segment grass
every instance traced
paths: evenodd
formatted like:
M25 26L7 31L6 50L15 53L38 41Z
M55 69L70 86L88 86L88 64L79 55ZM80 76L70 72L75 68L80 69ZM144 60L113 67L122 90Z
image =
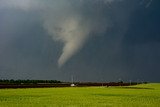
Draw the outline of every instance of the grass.
M159 107L160 105L160 84L156 83L154 84L145 84L128 87L79 87L59 88L40 88L20 89L0 89L0 107Z

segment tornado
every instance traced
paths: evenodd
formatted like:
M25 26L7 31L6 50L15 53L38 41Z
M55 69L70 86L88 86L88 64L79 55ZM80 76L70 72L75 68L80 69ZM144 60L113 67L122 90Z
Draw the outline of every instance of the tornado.
M59 41L59 42L63 43L64 47L63 45L62 53L59 58L58 61L58 66L60 67L64 65L74 54L80 50L89 36L90 29L89 25L85 24L81 24L85 22L83 22L80 16L76 17L77 16L69 16L69 17L62 20L61 18L58 22L59 23L47 20L44 25L45 27L48 31L51 36L52 36L53 40ZM52 22L54 23L51 23Z
M72 0L49 0L45 1L41 0L1 0L0 3L0 8L19 9L26 11L31 11L36 12L37 17L41 19L42 23L42 25L49 35L55 41L57 41L63 44L62 50L57 62L58 66L61 67L74 55L83 47L85 43L92 34L97 33L105 33L107 28L111 25L110 22L110 17L109 19L107 13L104 14L104 10L102 9L110 9L112 5L112 3L126 1L124 0L76 0L78 1Z

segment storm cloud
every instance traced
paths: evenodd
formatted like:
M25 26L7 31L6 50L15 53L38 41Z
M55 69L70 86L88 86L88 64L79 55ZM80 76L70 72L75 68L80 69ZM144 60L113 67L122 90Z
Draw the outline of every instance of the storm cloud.
M92 80L101 77L101 75L109 75L114 78L123 77L133 74L145 69L146 63L146 58L139 59L143 52L150 58L152 63L158 63L152 56L159 45L159 33L157 29L160 26L156 23L158 19L158 8L155 4L157 3L156 0L136 0L132 1L126 0L53 0L1 0L0 3L0 11L1 15L0 20L0 48L1 62L0 62L2 71L11 72L11 71L19 73L24 71L24 74L30 75L30 72L34 73L36 78L38 73L43 74L44 71L50 72L54 71L54 77L62 78L62 80L73 72L80 76L81 80ZM93 77L86 78L82 76L86 73L89 75L92 71ZM146 54L153 46L154 49L153 53ZM58 70L69 72L68 74L57 72ZM135 58L138 62L142 62L143 64L137 65ZM154 64L150 69L156 66L157 70L160 69ZM17 60L17 66L16 68L14 61ZM106 80L113 80L109 76ZM159 59L158 50L156 55ZM61 69L56 68L58 64ZM44 77L41 74L39 78ZM153 14L151 18L149 14ZM148 27L143 25L148 24ZM51 75L46 73L46 76ZM150 24L153 28L149 27ZM63 75L64 76L58 76L56 75ZM114 77L114 74L118 76ZM144 48L147 48L145 51Z

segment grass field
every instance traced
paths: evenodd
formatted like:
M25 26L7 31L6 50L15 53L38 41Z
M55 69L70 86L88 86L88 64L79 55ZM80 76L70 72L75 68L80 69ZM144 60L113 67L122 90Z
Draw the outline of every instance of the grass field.
M127 87L79 87L59 88L40 88L20 89L0 89L0 107L160 107L160 84L156 83L154 84L144 84L135 86Z

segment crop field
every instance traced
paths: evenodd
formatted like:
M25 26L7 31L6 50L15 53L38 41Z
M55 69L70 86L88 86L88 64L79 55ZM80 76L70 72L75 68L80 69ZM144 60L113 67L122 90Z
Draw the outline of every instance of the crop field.
M160 84L156 83L151 83L153 84L143 84L134 86L126 87L120 87L122 86L116 87L78 87L48 88L36 88L16 89L0 89L0 107L160 107Z

